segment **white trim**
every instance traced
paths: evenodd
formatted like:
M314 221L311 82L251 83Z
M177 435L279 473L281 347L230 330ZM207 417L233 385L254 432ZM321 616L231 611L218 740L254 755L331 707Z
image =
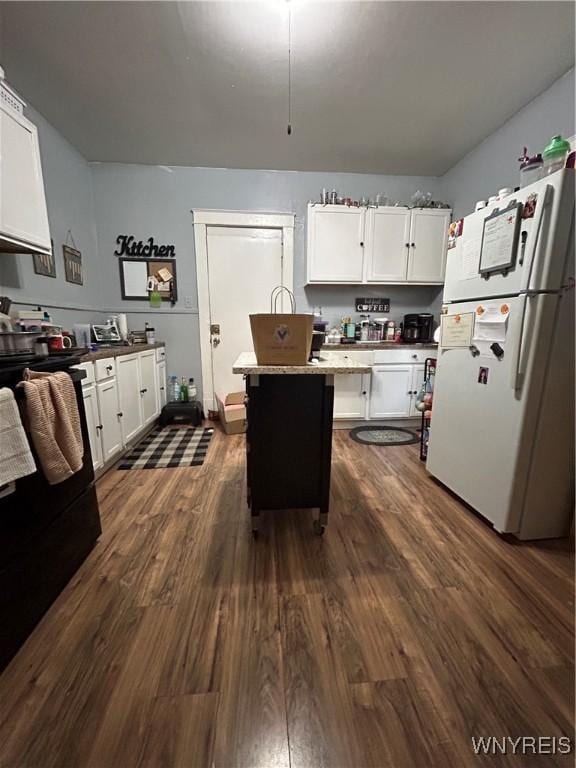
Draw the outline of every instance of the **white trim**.
M290 213L279 213L248 211L216 210L204 209L196 209L192 211L194 219L194 224L230 226L244 226L278 228L294 228L294 219L295 215Z
M202 381L203 405L205 412L216 409L213 385L212 362L212 350L210 340L210 304L208 270L207 226L282 228L282 283L292 290L293 285L294 223L295 215L287 213L272 213L251 211L208 210L196 209L192 211L193 217L198 300L199 327Z

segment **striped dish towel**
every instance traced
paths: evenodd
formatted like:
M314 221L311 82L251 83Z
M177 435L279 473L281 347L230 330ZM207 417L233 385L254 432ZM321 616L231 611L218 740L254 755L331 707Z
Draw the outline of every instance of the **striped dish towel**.
M37 470L22 423L18 407L12 390L8 388L0 388L0 486L5 486L15 480L33 473Z
M26 396L26 417L33 444L45 477L51 485L62 482L81 469L83 461L83 444L80 418L74 385L69 375L65 372L47 373L35 372L25 369L24 380L17 385L23 388Z

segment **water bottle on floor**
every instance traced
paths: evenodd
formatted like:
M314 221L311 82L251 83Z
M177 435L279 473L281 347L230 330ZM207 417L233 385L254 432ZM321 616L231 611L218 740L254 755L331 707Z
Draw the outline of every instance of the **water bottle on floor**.
M178 379L176 375L172 375L170 378L170 384L169 393L171 402L178 402L180 399L180 385Z

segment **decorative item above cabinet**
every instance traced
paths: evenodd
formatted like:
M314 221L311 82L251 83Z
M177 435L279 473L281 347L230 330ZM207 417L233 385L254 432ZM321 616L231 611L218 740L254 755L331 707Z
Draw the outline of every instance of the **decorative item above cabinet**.
M23 114L24 102L4 81L4 71L0 66L0 252L51 254L51 243L38 140L37 129Z
M447 248L447 232L451 214L449 209L384 206L370 208L309 204L307 224L307 283L342 284L413 284L438 285L443 283Z

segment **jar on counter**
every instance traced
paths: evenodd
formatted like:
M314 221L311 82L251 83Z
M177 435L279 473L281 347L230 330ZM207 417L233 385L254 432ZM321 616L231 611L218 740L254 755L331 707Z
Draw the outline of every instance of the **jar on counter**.
M395 341L396 326L394 321L390 321L387 323L386 330L386 341Z
M557 171L565 167L567 157L570 150L570 146L569 142L563 139L561 135L555 135L551 140L542 153L544 175L548 175Z

